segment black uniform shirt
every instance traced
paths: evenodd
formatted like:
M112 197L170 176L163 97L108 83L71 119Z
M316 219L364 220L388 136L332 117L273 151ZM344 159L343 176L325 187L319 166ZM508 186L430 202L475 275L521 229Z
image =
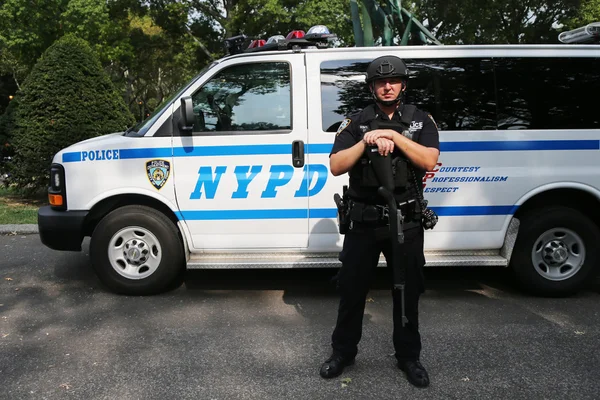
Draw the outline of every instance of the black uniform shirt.
M388 115L384 112L375 104L371 104L359 112L349 115L341 124L337 132L330 156L342 150L348 149L363 139L364 134L370 130L369 126L370 122L376 119L384 121L390 121ZM418 143L424 146L439 149L439 136L438 129L431 115L421 110L416 109L413 116L409 132L418 137ZM393 114L392 121L400 122L400 116L404 109L403 103ZM393 153L396 153L400 151L396 146Z

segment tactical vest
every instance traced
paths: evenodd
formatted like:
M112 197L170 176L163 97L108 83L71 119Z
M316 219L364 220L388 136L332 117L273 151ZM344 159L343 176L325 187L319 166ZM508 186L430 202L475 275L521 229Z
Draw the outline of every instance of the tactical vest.
M386 202L377 194L377 190L381 185L367 156L364 153L349 172L349 182L348 195L355 200L371 204L383 204ZM422 190L422 186L418 183L423 181L424 172L411 165L409 160L403 155L401 151L397 150L392 154L392 171L394 178L394 196L398 202L403 202L408 200L417 198L417 190ZM416 107L412 105L405 105L401 118L401 122L373 120L369 126L370 130L381 129L393 129L414 141L418 142L420 132L415 132L414 136L410 134L408 130Z

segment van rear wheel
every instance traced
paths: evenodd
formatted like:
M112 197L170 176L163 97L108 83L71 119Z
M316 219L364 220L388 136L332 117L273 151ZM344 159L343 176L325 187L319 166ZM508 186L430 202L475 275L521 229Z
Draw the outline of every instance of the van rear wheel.
M150 207L133 205L116 209L103 218L93 232L90 244L90 256L94 270L101 281L115 293L133 295L147 295L156 294L170 290L181 284L185 267L184 249L177 228L165 215Z
M521 220L520 229L511 260L511 267L514 272L519 284L527 291L538 295L555 296L571 295L582 289L596 270L599 256L600 231L593 221L574 209L561 206L554 206L545 208L527 215Z

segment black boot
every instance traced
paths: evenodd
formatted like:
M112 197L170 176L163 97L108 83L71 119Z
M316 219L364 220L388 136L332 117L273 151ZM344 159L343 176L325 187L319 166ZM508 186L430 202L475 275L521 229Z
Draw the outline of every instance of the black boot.
M347 358L340 355L334 353L327 359L321 367L320 371L320 375L324 378L329 379L340 375L343 371L345 367L353 364L355 360L354 358Z
M425 369L419 360L410 360L408 361L399 361L398 366L401 370L405 372L408 380L410 383L418 387L427 387L430 383L427 371Z

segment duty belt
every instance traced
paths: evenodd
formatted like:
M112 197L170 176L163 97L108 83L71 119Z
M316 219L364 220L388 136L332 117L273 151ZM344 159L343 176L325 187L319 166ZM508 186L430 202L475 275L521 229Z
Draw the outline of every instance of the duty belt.
M349 200L349 206L350 210L349 215L351 221L359 223L387 223L389 219L389 207L386 205L367 204ZM398 203L398 208L406 218L403 228L404 230L419 226L421 224L420 217L420 210L418 210L418 204L416 200L408 200L408 201Z

